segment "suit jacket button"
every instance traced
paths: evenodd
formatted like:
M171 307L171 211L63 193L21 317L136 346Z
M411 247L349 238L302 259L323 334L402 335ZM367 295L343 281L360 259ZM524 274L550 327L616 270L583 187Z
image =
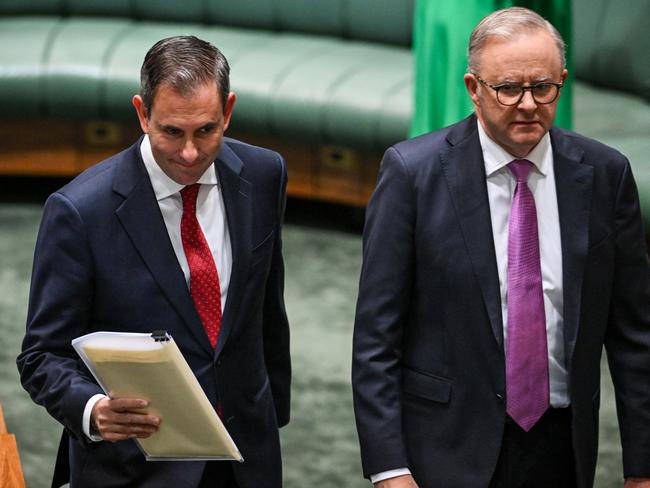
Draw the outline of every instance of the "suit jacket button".
M500 403L504 403L504 395L501 393L496 393L496 397Z

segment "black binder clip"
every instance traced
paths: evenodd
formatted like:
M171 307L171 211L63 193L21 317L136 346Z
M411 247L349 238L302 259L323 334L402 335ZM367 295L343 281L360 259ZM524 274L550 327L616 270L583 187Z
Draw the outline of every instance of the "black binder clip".
M156 330L151 333L151 337L157 342L165 342L170 340L171 336L164 330Z

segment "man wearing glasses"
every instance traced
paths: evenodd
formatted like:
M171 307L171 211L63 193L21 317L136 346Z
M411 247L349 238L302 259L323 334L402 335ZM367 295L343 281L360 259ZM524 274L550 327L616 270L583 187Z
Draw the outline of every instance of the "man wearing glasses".
M369 203L364 238L364 257L356 315L352 374L356 415L364 472L378 488L411 487L526 487L592 487L597 459L600 361L604 345L616 391L626 488L650 486L650 270L637 192L627 159L610 147L552 126L565 77L564 43L556 29L536 13L519 7L494 12L480 22L470 37L468 71L464 79L476 113L455 125L394 146L384 156L375 193Z

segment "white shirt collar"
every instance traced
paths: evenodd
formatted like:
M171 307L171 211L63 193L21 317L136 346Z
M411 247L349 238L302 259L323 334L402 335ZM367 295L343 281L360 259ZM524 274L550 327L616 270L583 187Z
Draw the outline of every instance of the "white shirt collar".
M161 168L156 162L153 155L150 141L148 135L145 134L140 147L141 155L151 182L157 201L159 201L177 193L185 187L170 178ZM218 185L218 180L214 164L211 164L199 178L198 183L206 185Z
M480 142L482 149L485 166L486 176L487 178L503 168L514 159L521 159L514 156L500 146L492 139L488 135L485 131L479 119L477 122ZM548 171L547 165L553 160L548 155L552 150L550 136L548 131L525 158L532 162L538 172L545 176Z

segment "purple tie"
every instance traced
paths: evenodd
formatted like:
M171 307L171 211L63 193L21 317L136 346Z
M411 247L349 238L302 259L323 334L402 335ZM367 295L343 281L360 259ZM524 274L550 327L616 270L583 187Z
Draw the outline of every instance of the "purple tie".
M537 219L534 198L527 184L527 178L533 166L529 160L514 160L507 165L517 181L509 219L507 304L508 308L506 358L507 412L514 421L528 432L549 407L549 381L547 343L540 262Z

